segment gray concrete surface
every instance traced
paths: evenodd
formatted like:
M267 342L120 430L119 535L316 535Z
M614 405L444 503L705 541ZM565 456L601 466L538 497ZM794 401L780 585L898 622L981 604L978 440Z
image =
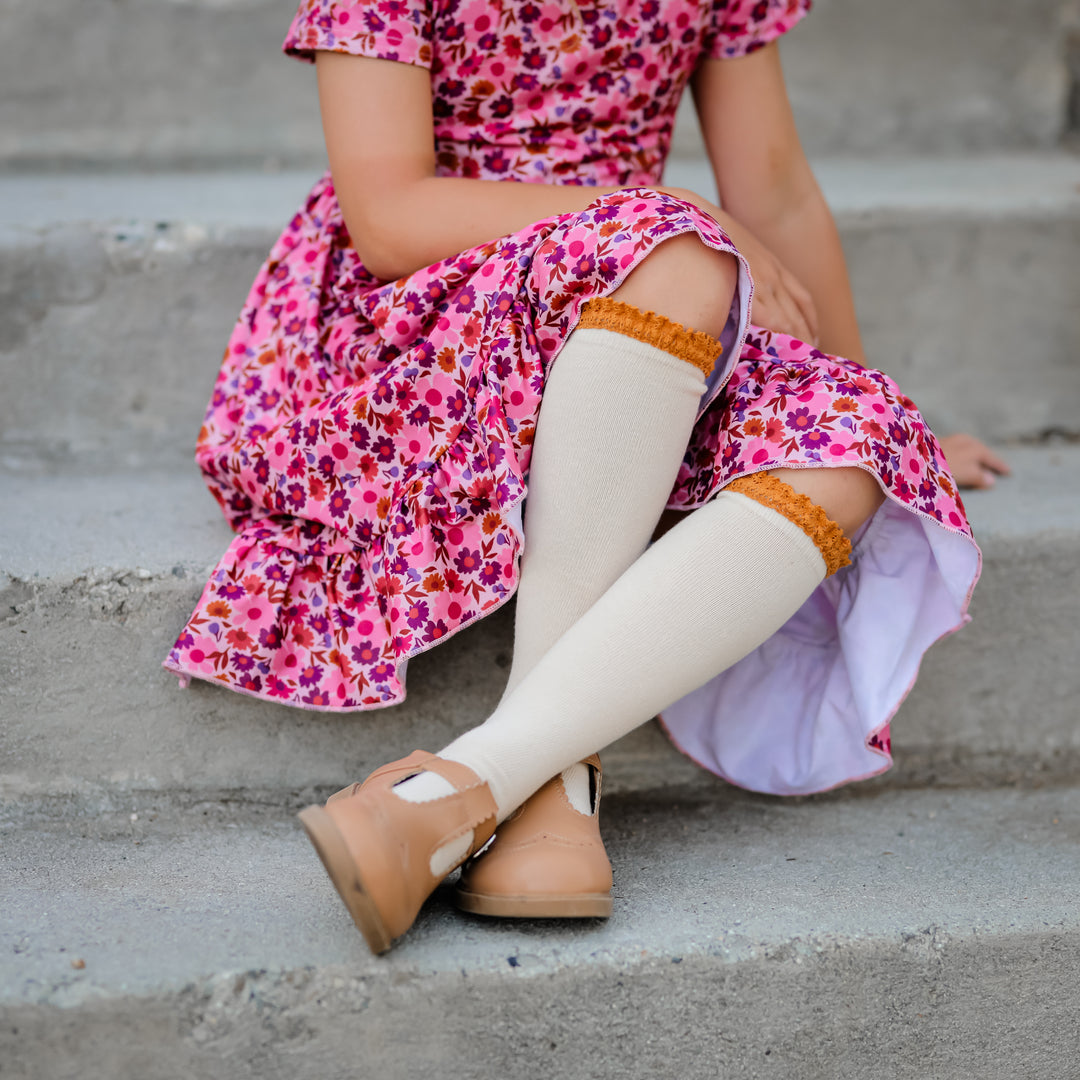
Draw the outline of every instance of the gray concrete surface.
M354 715L325 715L257 702L197 681L184 691L158 666L201 592L207 570L231 537L192 469L191 473L110 477L0 477L0 493L21 512L0 519L0 777L0 799L26 806L29 800L72 800L72 806L110 806L139 790L310 790L339 784L396 754L443 744L487 713L502 692L512 641L512 613L505 609L409 665L409 699L401 707ZM1075 775L1080 767L1080 671L1075 664L1080 602L1080 446L1008 450L1016 475L991 493L970 493L967 503L986 555L985 574L973 600L973 624L931 650L919 682L893 726L898 764L879 784L1038 782ZM646 726L606 755L611 786L638 790L675 782L709 783L708 777L676 754L656 729Z
M1068 788L1033 792L906 792L783 802L731 792L713 798L672 790L657 798L606 800L604 827L616 874L614 915L605 923L487 921L454 912L445 889L433 899L410 934L384 958L370 957L296 826L280 806L139 804L129 813L5 830L0 927L0 1058L9 1077L153 1080L168 1077L408 1078L452 1074L466 1078L744 1077L970 1079L1069 1077L1080 1043L1074 1019L1079 1003L1080 920L1074 899L1080 878L1080 791Z
M0 162L17 168L93 165L107 168L140 163L162 167L257 163L306 163L324 159L313 73L277 51L296 6L288 0L105 0L1 0L5 47L0 70ZM815 11L782 46L792 95L805 143L816 152L892 153L1051 146L1057 142L1065 123L1067 92L1065 26L1075 15L1068 0L972 0L943 4L928 0L818 0ZM676 145L683 155L700 152L686 115Z
M0 468L81 470L162 465L188 460L225 342L258 266L312 180L309 173L17 178L0 181L0 400ZM1080 402L1080 312L1074 283L1080 279L1080 161L1061 155L972 161L822 162L821 179L840 219L870 357L898 378L939 429L967 428L993 439L1036 436L1049 429L1076 431ZM708 187L701 166L683 166L671 172L671 182Z

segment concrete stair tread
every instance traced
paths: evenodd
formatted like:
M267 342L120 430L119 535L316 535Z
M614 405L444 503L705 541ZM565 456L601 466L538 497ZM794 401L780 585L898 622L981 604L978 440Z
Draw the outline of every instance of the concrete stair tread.
M453 1060L455 1077L596 1080L616 1075L757 1078L766 1074L849 1080L882 1072L901 1080L1007 1076L1062 1077L1074 1063L1080 921L1075 903L1080 791L889 792L871 799L768 800L737 794L606 801L605 830L616 873L615 912L607 923L483 921L454 912L444 887L391 954L370 956L297 827L278 807L202 804L179 811L139 804L138 814L6 829L0 943L0 1053L8 1076L123 1080L190 1076L295 1080L376 1076L417 1080Z
M102 993L139 993L235 971L329 967L385 979L442 972L551 973L591 962L616 967L672 957L711 956L725 963L755 960L787 948L788 959L859 942L903 949L907 935L932 935L939 945L958 937L1080 932L1074 885L1080 877L1080 789L885 792L868 799L837 795L805 800L768 799L726 789L721 795L680 792L607 800L604 829L616 870L615 914L607 923L488 921L457 914L444 888L410 934L385 958L370 957L287 807L202 803L179 808L141 802L129 813L8 826L4 832L3 913L0 917L0 982L3 999L73 1005ZM73 970L72 959L85 960L85 970Z
M233 169L213 172L129 172L78 176L59 173L14 174L0 177L0 228L34 230L76 223L111 224L132 223L241 228L281 228L301 202L318 174L312 169L276 171ZM1062 151L930 157L850 158L831 156L814 160L815 173L835 213L842 214L878 211L980 215L1080 214L1080 158ZM666 182L710 192L714 184L705 159L671 159L665 178Z
M213 566L233 536L193 465L183 471L122 473L105 475L9 475L0 477L0 492L21 512L0 518L0 572L19 580L69 581L96 569L163 577L179 566L194 573ZM978 538L984 544L1062 532L1080 536L1080 445L1065 444L1045 447L1004 447L1000 451L1012 466L1013 476L1000 481L995 490L965 492L965 502Z

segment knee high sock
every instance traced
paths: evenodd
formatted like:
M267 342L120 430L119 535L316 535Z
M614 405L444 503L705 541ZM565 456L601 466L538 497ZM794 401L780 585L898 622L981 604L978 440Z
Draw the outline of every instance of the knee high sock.
M511 693L550 647L591 606L646 547L675 483L709 373L722 348L710 335L686 330L665 318L605 297L586 304L578 328L569 336L548 377L533 445L524 526L525 539L517 598L513 660L505 694Z
M517 599L513 658L504 696L513 690L549 648L644 550L668 499L693 425L706 378L722 348L710 335L688 331L662 317L604 297L589 302L549 374L533 447L524 530L525 540ZM563 770L562 781L570 804L581 813L591 813L589 771L578 762Z
M755 649L790 619L826 575L845 563L849 545L841 530L811 501L770 476L754 476L741 481L692 514L649 548L559 640L500 704L489 719L451 743L439 756L466 764L491 785L501 821L554 774L622 736Z
M532 449L524 527L525 539L517 598L513 660L504 696L510 694L542 656L644 550L670 496L695 419L706 378L721 353L721 344L708 334L688 330L662 316L606 297L587 302L577 328L568 338L548 376ZM570 804L583 813L591 812L588 771L583 765L568 764L562 778ZM434 774L424 774L397 787L402 798L419 801L447 794L447 782Z

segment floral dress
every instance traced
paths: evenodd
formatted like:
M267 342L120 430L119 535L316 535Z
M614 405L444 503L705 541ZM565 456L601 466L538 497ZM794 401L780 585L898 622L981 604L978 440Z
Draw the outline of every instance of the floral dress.
M439 174L521 182L619 186L581 212L552 217L388 283L370 274L351 246L329 175L320 178L262 266L229 342L197 445L197 462L236 534L164 664L182 678L205 678L234 691L302 708L353 712L401 702L406 661L501 606L516 590L531 442L547 373L589 298L608 295L664 239L691 231L712 248L739 254L714 220L690 204L657 191L680 96L702 58L740 57L775 39L804 16L807 0L304 0L284 42L287 53L309 61L317 49L399 61L430 69ZM915 679L922 654L935 640L962 625L981 561L940 448L915 407L888 376L749 323L752 280L743 262L723 346L668 505L684 511L702 505L736 477L779 467L859 467L874 474L888 498L856 543L851 566L825 581L790 622L748 657L668 709L663 722L677 745L699 763L739 785L776 794L817 791L889 768L889 721ZM739 573L719 555L711 573Z

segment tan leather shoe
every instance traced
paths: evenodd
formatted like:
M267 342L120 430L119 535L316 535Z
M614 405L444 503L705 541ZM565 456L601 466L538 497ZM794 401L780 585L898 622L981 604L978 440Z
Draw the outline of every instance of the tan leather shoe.
M594 797L592 815L581 814L570 805L560 775L551 779L498 827L490 845L465 865L454 898L459 908L480 915L527 918L570 918L609 917L612 909L612 869L599 832L600 760L595 754L583 762L592 772Z
M472 832L472 842L459 863L486 843L494 830L497 810L488 786L468 767L418 751L407 758L380 768L362 783L337 794L323 806L309 806L298 816L334 885L372 951L380 954L411 927L422 905L442 878L431 872L431 857L444 845ZM436 772L457 789L453 794L419 803L407 802L391 792L395 783L423 771Z

